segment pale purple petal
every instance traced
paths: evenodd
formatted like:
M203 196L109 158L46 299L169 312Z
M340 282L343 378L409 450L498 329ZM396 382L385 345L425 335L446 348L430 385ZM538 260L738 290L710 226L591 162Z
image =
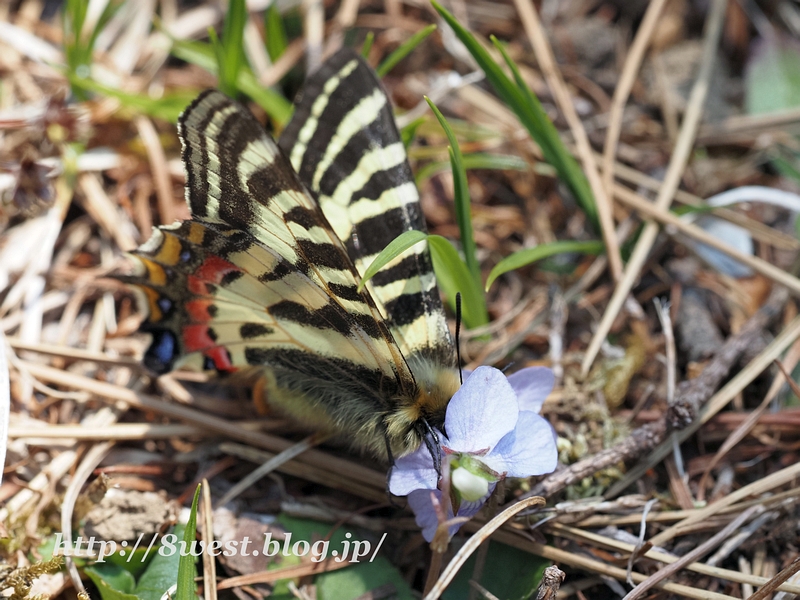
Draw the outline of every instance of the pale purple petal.
M442 496L441 490L417 490L408 494L408 504L414 513L417 525L422 529L422 535L426 541L431 542L439 525L438 516L433 504L431 497L433 494L440 503ZM452 510L449 502L445 502L448 518L452 518ZM455 533L455 529L451 534Z
M481 366L474 371L452 398L447 408L445 422L448 448L456 452L469 453L477 453L491 449L503 436L512 431L517 421L519 410L516 394L501 371L490 367Z
M397 458L391 471L389 482L389 491L396 496L405 496L414 490L425 489L436 489L438 481L438 474L433 464L433 460L426 444L422 444L418 449L407 455Z
M551 369L544 367L528 367L514 373L508 377L508 382L517 394L520 411L531 411L539 413L546 398L552 390L555 382L555 376Z
M557 450L555 442L555 432L547 421L536 413L529 411L524 411L519 414L519 419L515 430L507 435L498 443L490 454L479 459L491 469L499 473L505 473L510 477L526 477L551 473L557 466Z

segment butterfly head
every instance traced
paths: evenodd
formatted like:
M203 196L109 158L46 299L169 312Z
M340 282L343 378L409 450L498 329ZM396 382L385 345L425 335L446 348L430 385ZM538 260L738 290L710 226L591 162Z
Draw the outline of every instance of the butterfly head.
M393 452L396 457L404 455L416 449L428 439L432 430L445 433L445 416L448 403L460 386L458 370L428 361L423 361L412 367L417 385L413 396L398 399L397 407L387 415L385 420L387 436Z

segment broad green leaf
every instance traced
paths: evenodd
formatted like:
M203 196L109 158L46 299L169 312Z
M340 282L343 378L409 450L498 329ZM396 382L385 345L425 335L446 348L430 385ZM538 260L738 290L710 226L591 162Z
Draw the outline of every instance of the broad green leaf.
M543 574L544 569L549 566L550 562L524 551L490 540L486 560L479 583L495 597L501 600L522 600L535 597L535 593ZM462 600L468 597L471 589L469 582L473 577L475 558L474 554L459 571L455 578L442 595L442 600Z
M438 27L434 24L430 24L410 37L407 41L402 44L381 63L376 70L379 77L383 77L422 42L427 37Z
M455 304L456 294L460 292L462 296L462 316L464 324L467 329L473 329L489 323L484 293L469 271L459 255L456 249L448 239L438 235L428 235L428 241L433 265L437 281L444 294L451 309L455 311Z
M415 597L400 573L383 555L381 549L373 562L369 560L376 549L373 545L379 543L374 537L355 529L339 527L332 531L332 525L307 519L300 519L281 514L277 519L291 535L292 545L301 539L312 544L321 544L324 540L328 541L326 555L318 554L310 554L319 559L330 558L335 550L340 557L347 548L348 556L352 556L353 542L370 541L369 553L351 566L338 570L320 574L314 577L318 600L353 600L382 585L392 584L396 590L391 599L410 600ZM296 561L301 559L292 556ZM287 564L283 562L279 566Z
M471 153L462 155L463 165L468 170L477 169L508 170L527 171L530 166L525 160L517 156L511 155L504 155L484 153ZM437 161L426 165L417 171L415 178L418 184L423 181L438 173L446 171L450 163L442 161Z
M426 239L428 234L414 229L403 233L389 243L378 255L367 268L358 287L359 291L363 290L365 285L372 277L392 260L416 244Z
M95 585L100 593L102 600L137 600L138 596L133 593L135 588L135 583L133 575L116 564L108 563L99 563L84 569L84 573L86 573Z
M487 291L495 280L502 274L522 267L545 258L563 253L572 252L596 255L602 253L604 249L603 243L599 241L558 241L539 245L535 247L518 251L503 259L493 268L488 277L485 288Z
M457 223L459 227L462 247L467 267L475 280L480 286L480 266L478 262L472 226L470 202L467 178L460 149L453 131L442 114L431 100L427 97L425 98L448 138L450 145L450 154L454 183L454 200Z
M180 553L178 568L177 588L175 596L176 600L195 600L196 596L196 586L194 579L197 574L195 563L195 557L188 553ZM195 491L190 511L188 522L184 531L183 540L187 548L192 546L196 539L196 530L197 508L202 484L198 484Z
M185 549L181 547L185 526L180 524L174 527L172 531L161 539L159 545L155 545L150 551L150 559L146 569L137 582L134 594L141 600L159 600L168 589L176 583L176 575L179 569L180 556L182 552L189 552L191 548Z
M403 578L402 574L385 558L380 556L371 562L361 562L344 569L333 571L317 576L315 580L318 600L354 600L358 598L374 597L368 593L374 589L391 584L394 588L393 594L388 597L394 600L412 600L417 597L411 590L409 585Z

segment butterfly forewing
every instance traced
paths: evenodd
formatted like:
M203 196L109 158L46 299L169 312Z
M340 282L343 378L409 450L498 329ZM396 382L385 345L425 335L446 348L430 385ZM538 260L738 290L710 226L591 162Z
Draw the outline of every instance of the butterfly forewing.
M303 182L317 198L322 209L359 273L363 273L378 253L393 239L407 230L426 230L414 179L393 116L390 103L376 75L360 57L346 48L336 54L308 79L298 100L294 116L278 141ZM444 364L452 364L454 353L427 246L422 242L379 272L367 285L404 355L410 359L416 354L433 357Z

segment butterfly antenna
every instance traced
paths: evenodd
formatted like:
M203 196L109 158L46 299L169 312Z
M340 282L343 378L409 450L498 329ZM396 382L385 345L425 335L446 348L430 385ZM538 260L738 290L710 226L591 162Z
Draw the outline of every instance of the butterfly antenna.
M460 331L462 320L462 304L461 293L457 292L455 300L456 308L456 317L455 340L456 351L459 374L460 384L463 384L462 364L460 348Z

